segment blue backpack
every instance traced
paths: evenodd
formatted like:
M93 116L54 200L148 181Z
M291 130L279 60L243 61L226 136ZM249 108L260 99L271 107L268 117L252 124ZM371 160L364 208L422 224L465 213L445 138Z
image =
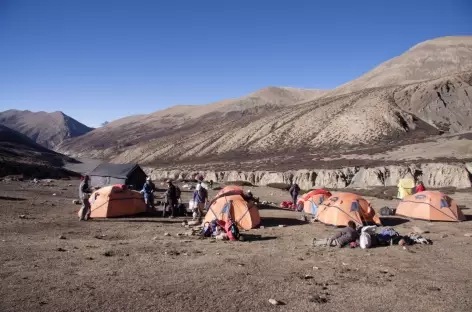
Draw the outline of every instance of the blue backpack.
M205 222L202 230L201 235L204 237L211 237L213 232L213 228L210 222Z

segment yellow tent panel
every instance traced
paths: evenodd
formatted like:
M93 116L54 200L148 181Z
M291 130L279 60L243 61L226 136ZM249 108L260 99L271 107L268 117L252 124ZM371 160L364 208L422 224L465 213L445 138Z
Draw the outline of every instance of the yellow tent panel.
M397 197L398 199L402 199L407 196L412 194L415 187L415 183L413 179L400 179L398 185L397 184L398 190Z

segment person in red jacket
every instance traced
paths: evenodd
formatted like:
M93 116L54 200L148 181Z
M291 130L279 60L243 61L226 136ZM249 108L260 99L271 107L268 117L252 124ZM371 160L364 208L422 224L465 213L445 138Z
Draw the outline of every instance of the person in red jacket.
M418 181L417 186L415 188L415 194L421 192L425 191L425 189L424 185L422 181Z

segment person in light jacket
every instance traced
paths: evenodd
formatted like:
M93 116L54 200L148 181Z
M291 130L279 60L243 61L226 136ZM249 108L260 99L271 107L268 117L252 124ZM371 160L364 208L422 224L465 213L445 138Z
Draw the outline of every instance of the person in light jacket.
M89 199L92 192L89 186L89 183L90 179L88 175L85 175L83 180L80 184L79 189L79 197L82 203L82 207L79 211L79 221L87 221L89 218L91 213L91 209Z

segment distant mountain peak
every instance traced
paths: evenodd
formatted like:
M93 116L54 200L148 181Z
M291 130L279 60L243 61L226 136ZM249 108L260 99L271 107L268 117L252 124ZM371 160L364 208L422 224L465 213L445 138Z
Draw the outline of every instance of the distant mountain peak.
M16 131L25 135L37 143L47 148L52 149L62 142L66 139L83 135L93 130L94 129L84 125L61 111L57 111L50 113L42 111L36 112L32 112L28 110L21 110L11 109L0 113L0 123Z

